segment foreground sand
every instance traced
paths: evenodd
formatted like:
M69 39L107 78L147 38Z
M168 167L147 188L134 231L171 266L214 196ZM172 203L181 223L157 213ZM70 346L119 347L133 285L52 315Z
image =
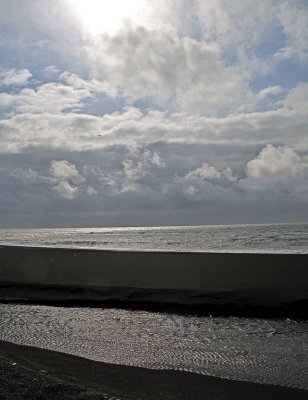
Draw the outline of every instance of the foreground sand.
M187 372L163 370L159 371L101 363L78 357L56 352L25 346L16 345L8 342L0 342L0 400L22 400L39 399L43 400L56 399L67 400L80 399L89 400L108 399L155 400L159 399L172 400L271 400L275 399L284 400L308 400L308 391L285 388L276 386L234 381L200 375Z

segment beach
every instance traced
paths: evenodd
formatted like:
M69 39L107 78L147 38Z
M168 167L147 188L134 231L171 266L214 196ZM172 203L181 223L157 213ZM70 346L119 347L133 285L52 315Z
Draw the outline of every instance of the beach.
M95 362L82 358L26 346L15 345L7 342L0 342L0 363L2 372L0 379L1 391L0 398L16 400L39 399L47 400L56 398L68 400L81 399L155 400L159 399L172 400L229 400L233 399L242 400L264 400L278 398L282 400L306 400L308 396L307 391L270 385L264 385L246 382L232 381L185 372L168 370L158 371Z
M0 270L0 295L2 299L14 299L31 301L85 303L119 303L124 306L128 304L132 306L171 305L180 307L189 306L203 308L207 311L218 309L221 314L225 311L240 312L252 310L256 312L272 311L276 314L305 315L308 293L307 285L308 277L308 254L202 253L198 252L134 251L117 251L86 249L76 249L12 246L0 246L1 261Z
M56 397L66 399L200 399L307 399L308 395L305 381L307 366L302 359L306 346L307 264L308 254L226 253L76 249L22 246L0 246L0 289L2 321L0 335L0 356L2 375L0 399L47 399Z

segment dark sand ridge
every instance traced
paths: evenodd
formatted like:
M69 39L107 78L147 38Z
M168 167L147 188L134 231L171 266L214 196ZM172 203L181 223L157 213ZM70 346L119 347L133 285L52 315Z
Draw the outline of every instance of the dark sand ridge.
M203 253L191 252L159 252L113 251L103 250L0 246L0 298L27 298L34 301L77 301L119 301L123 303L154 303L202 306L217 306L224 307L233 306L238 309L248 307L272 308L278 310L290 309L304 312L308 297L308 254Z
M276 399L283 400L308 400L308 391L253 383L227 380L187 372L167 370L153 370L102 363L62 353L4 342L0 342L0 399L11 400L31 400L36 399L47 400L51 399L72 400L80 399L87 400L109 399L128 400L156 400L160 399L169 400L270 400Z

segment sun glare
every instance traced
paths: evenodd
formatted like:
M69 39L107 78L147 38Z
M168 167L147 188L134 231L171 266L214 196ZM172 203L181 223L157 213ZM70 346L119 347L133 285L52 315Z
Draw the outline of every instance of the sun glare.
M119 29L124 20L139 20L145 5L145 0L71 0L73 5L73 6L79 15L84 26L91 34L107 33L112 34L118 29Z

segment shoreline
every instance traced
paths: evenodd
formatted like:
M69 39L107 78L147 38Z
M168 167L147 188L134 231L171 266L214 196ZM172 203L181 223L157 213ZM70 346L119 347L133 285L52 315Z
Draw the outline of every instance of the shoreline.
M16 243L12 244L8 242L0 242L0 248L23 248L42 249L77 250L92 251L115 252L145 253L172 253L189 254L193 253L202 254L262 254L269 255L267 254L280 255L308 255L308 250L299 250L295 251L283 250L270 250L244 249L210 250L205 250L185 248L180 250L179 249L157 248L140 248L120 247L116 247L94 246L86 246L88 245L81 246L79 245L71 246L59 244L55 245L46 244L42 245L38 244L28 245Z
M3 372L0 378L0 387L2 391L2 398L6 400L33 399L38 398L46 400L56 398L69 399L107 399L116 398L120 400L156 400L160 398L167 400L201 400L205 399L210 400L245 400L270 400L277 398L284 400L304 400L308 398L308 391L278 386L230 380L181 371L169 370L151 370L142 368L102 363L79 357L43 349L0 341L0 364ZM33 397L36 392L38 397Z
M101 287L98 291L96 288L84 290L84 288L76 287L22 285L7 283L0 283L0 304L23 304L49 306L57 307L100 308L110 308L123 309L135 311L146 311L180 315L217 316L257 317L262 318L289 318L301 320L308 320L308 300L303 300L292 303L279 306L268 306L243 303L241 298L237 302L236 293L232 300L231 293L227 293L228 298L227 301L223 294L217 294L202 296L200 302L189 304L190 298L195 294L191 293L171 293L167 291L165 299L162 291L155 292L137 289L135 291L131 288L111 290L108 287L105 292Z
M242 253L154 252L123 251L16 246L0 246L0 301L45 303L76 306L108 306L157 309L172 308L187 312L251 315L293 316L303 318L308 318L308 254Z

